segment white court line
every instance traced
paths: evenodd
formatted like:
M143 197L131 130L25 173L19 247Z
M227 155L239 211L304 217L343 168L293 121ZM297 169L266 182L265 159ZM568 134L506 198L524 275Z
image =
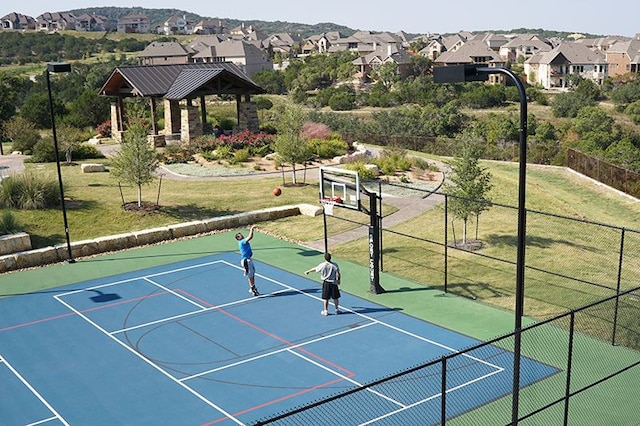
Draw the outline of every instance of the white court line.
M229 364L213 369L201 372L194 375L188 376L179 380L185 381L205 375L230 368L263 358L285 352L300 348L304 346L331 338L367 327L374 324L370 322L369 324L365 324L318 338L307 341L269 352L237 362Z
M164 370L157 365L146 358L132 348L109 333L82 313L61 299L61 295L56 295L53 297L73 312L110 338L132 353L139 358L182 387L209 406L213 408L237 424L244 425L242 422L208 399L193 389L179 381L175 377Z
M202 309L195 311L188 312L169 317L162 318L157 320L109 332L112 334L117 334L137 329L172 321L183 318L204 313L206 312L215 310L244 303L251 300L255 300L256 299L255 295L250 297L246 298L220 305L202 308ZM271 293L273 294L277 294L286 290L280 290L282 291Z
M59 294L60 297L79 293L103 288L122 284L131 282L146 278L149 278L166 275L187 270L208 266L218 263L222 263L229 264L228 262L220 260L215 261L207 262L200 264L190 266L171 270L153 274L149 275L143 275L130 278L118 281L108 283L96 286L72 291Z
M377 421L407 410L414 407L434 399L441 397L441 393L437 393L429 397L413 403L391 412L387 413L383 415L360 424L360 426L368 425ZM496 374L500 373L502 371L494 371L485 375L477 377L477 378L467 382L461 384L445 391L447 394L460 389L473 383L484 379Z
M319 363L293 350L289 350L290 353L303 359L308 362L317 366L345 380L350 382L355 385L359 387L363 387L362 384L348 377L338 373ZM397 405L401 407L406 407L406 405L379 392L374 390L375 389L368 388L367 391L372 393Z
M168 293L172 294L177 297L188 302L189 303L194 305L202 310L206 310L206 307L201 305L190 299L164 286L146 277L143 277L142 279L155 286L160 288L164 290Z
M304 342L224 366L180 379L176 378L159 367L146 359L118 339L114 337L78 311L58 298L67 295L143 279L155 285L153 281L146 278L159 276L220 263L242 271L241 267L224 260L218 260L150 275L142 276L58 295L54 297L104 333L147 362L159 371L190 391L206 403L239 424L242 423L189 387L184 382L194 378L232 367L286 351L293 353L304 359L301 355L292 351L303 346L376 324L386 327L414 338L456 353L460 352L453 348L376 319L369 316L347 308L342 309L370 321L370 324L364 324L358 327ZM504 368L468 354L462 354L462 356L495 369L495 371L462 384L447 391L448 392L456 390L483 379L502 372ZM148 324L148 325L171 320L175 318L188 316L244 302L256 298L249 298L238 302L207 308L195 303L201 310L183 314L175 317L162 319ZM321 300L321 298L260 274L255 274L260 278L313 299ZM394 402L402 407L383 416L381 418L397 413L428 401L439 396L440 393L407 406L381 394L379 396ZM322 367L339 377L344 377L340 373L327 367ZM167 289L171 293L179 297L183 297ZM131 328L142 328L142 324ZM315 365L321 365L314 362L307 360ZM362 386L356 382L352 381L355 385ZM120 330L114 334L124 331Z
M54 419L58 419L63 425L69 426L69 424L35 389L23 376L19 374L19 373L4 357L0 356L0 364L4 364L25 386L34 395L47 407L54 416L50 418L41 420L35 423L31 423L34 425L43 423Z

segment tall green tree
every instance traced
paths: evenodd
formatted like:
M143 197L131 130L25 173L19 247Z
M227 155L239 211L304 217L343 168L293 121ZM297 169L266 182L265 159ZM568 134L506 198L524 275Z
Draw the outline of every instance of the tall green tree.
M154 178L154 173L158 165L157 157L155 152L148 141L147 135L149 130L141 119L131 121L125 134L123 142L116 156L112 159L111 170L112 175L120 181L133 186L137 188L137 203L138 207L142 207L142 186L150 184Z
M461 146L459 154L450 162L451 174L449 178L450 182L445 187L445 191L450 197L448 203L449 208L455 217L463 221L463 229L462 242L463 246L467 244L467 226L471 217L475 216L477 225L481 213L491 207L487 194L492 189L491 174L479 164L480 153L479 146L470 132L466 132L461 135Z
M277 134L275 140L274 147L275 151L283 162L291 163L292 167L292 179L294 184L297 184L296 169L296 165L304 163L311 156L311 151L307 140L302 134L303 125L307 120L307 115L303 109L298 104L287 104L282 109L276 123Z

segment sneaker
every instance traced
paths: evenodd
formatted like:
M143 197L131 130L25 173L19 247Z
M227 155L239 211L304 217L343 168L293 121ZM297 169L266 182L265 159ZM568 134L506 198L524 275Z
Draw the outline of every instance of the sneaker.
M335 314L338 315L342 314L342 311L338 309L337 308Z
M257 289L256 287L252 287L249 289L249 293L253 295L254 296L259 296L260 294Z
M328 315L328 311L326 310L322 310L321 313L322 316L326 316Z

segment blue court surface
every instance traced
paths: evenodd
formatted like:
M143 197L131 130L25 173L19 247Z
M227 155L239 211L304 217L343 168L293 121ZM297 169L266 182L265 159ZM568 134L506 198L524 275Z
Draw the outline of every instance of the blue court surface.
M256 283L262 296L251 296L236 253L225 253L0 300L0 425L180 425L247 424L357 386L479 343L475 340L346 293L343 288L340 315L321 316L320 286L318 282L256 261ZM511 393L513 358L512 352L487 346L486 357L464 357L448 379L448 397L461 396L453 417ZM440 375L424 375L418 391L386 393L371 389L371 417L354 423L402 424L402 414L424 415L425 424L439 421L428 414L439 410ZM554 368L523 357L522 387L556 373Z

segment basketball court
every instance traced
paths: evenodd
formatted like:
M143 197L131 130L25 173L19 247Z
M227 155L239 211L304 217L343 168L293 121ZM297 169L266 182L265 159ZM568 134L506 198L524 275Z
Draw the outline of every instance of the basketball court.
M340 315L321 316L320 285L316 281L258 260L256 281L262 296L252 297L235 252L222 252L210 255L189 254L192 258L79 282L69 285L0 299L0 411L5 425L44 424L105 424L252 424L263 418L343 391L479 343L474 339L351 294L343 290ZM448 398L460 396L459 412L449 414L453 417L511 393L513 353L490 346L483 357L467 357L449 384ZM404 414L420 412L427 420L433 404L439 404L439 377L422 378L432 392L416 400L412 395L371 390L372 408L367 422L385 419L400 425ZM522 379L522 387L554 374L557 369L525 358L527 376ZM81 265L63 265L71 269Z

